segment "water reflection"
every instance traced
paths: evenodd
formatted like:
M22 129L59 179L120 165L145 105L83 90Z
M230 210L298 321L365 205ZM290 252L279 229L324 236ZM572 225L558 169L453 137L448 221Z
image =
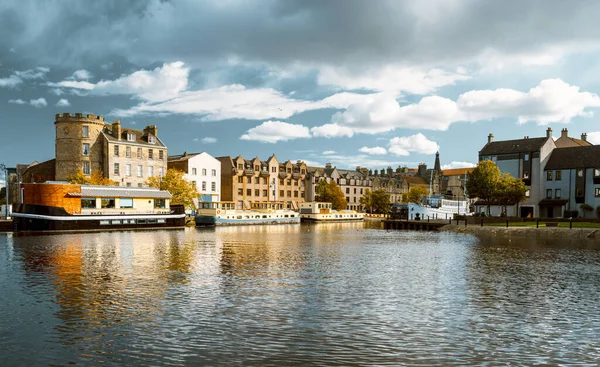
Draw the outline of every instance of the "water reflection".
M600 319L596 316L600 295L600 247L592 242L570 243L539 239L520 241L497 238L479 239L463 235L379 230L379 223L330 223L326 224L206 228L175 231L121 232L29 237L0 237L0 284L6 296L0 299L0 350L0 365L76 364L235 365L357 365L574 364L578 362L593 364L600 356L596 340L600 332Z

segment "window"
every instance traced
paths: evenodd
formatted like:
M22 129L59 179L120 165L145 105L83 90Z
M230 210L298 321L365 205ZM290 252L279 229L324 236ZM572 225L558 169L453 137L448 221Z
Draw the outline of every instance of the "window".
M547 199L551 199L552 197L552 189L547 189L546 192L546 197Z
M119 163L114 163L114 175L119 175Z
M197 175L197 169L196 168L192 168L192 175Z
M287 197L291 197L291 190L288 190L287 193Z
M132 133L127 133L127 140L131 142L134 142L136 139L136 135Z
M137 148L137 158L140 159L142 158L142 148Z
M298 197L298 191L294 191L294 197Z
M358 189L354 188L354 194L357 194L357 190Z
M154 170L152 166L151 166L149 167L148 168L148 177L153 177L154 175Z
M153 136L148 136L148 143L152 144L156 144L156 138Z
M141 188L143 187L143 184L142 183L138 183L138 187Z
M133 199L131 198L120 198L120 208L133 208Z
M207 171L204 167L202 170L202 175L205 176L207 175Z
M260 196L260 190L259 189L255 189L255 196L258 196L256 197Z
M89 156L90 154L90 144L88 143L83 143L82 146L82 155L85 156Z
M83 125L82 128L82 137L89 137L89 127L87 125Z
M131 157L131 147L127 146L126 148L126 152L125 156L129 158Z
M284 180L282 179L280 179L280 185L284 185Z
M259 177L255 177L255 181L254 179L255 182L253 183L258 184L260 183Z
M164 152L163 150L159 150L159 160L163 160L164 158Z
M288 179L287 181L287 185L290 186L292 185L291 180Z
M246 196L252 196L252 191L251 189L247 189L246 192Z
M523 174L523 178L525 179L529 179L529 174L528 172L524 172Z
M556 199L560 199L561 195L561 189L555 189L555 197Z
M298 184L299 180L294 180L294 186L298 186Z
M113 198L102 198L101 201L101 208L115 208L115 199Z
M148 152L148 159L153 159L153 149L149 149Z
M206 191L206 181L202 181L202 189L200 190L205 191Z
M524 161L529 161L529 154L524 154Z
M159 208L166 208L166 200L164 199L155 199L154 202L154 207L158 209Z
M211 171L211 175L214 177L216 177L216 169L212 169Z
M276 173L277 171L277 167L271 167L271 172Z
M263 197L267 197L268 195L268 190L263 190L262 195Z
M138 165L137 168L137 177L142 177L143 175L143 167L142 165Z
M550 171L547 171L547 181L552 181L553 174L552 173L554 172Z
M599 168L595 168L594 171L594 177L600 177L600 170Z
M243 178L244 177L240 176L238 178L238 183L243 183Z
M555 173L555 180L561 180L561 175L562 171L558 170Z
M127 187L131 187L132 186L131 182L127 182L126 185Z
M526 198L527 197L530 197L530 191L528 188L525 193Z
M595 197L600 197L600 188L595 188Z
M238 164L238 168L239 170L243 170L244 169L243 164Z
M82 167L82 171L84 175L90 175L91 173L90 162L86 161L84 161Z
M211 191L215 192L216 190L216 182L211 182Z
M127 164L126 167L126 176L131 176L131 164Z
M350 194L350 188L346 188L346 194Z
M96 207L96 198L82 198L81 201L81 207L85 209L95 209Z
M576 197L584 197L584 190L582 188L578 188L577 190L576 188Z
M239 188L241 189L238 189L238 195L241 196L243 195L243 189Z
M577 176L579 177L583 177L583 169L577 169Z
M196 181L191 181L192 186L197 187L197 185Z
M264 177L263 176L262 183L266 185L267 183L267 179L268 178Z
M350 202L350 198L348 197L346 197L346 201L349 203Z
M114 147L114 156L118 157L119 155L119 147L120 146L116 145Z
M159 177L163 177L164 175L164 169L165 168L161 167L159 169Z

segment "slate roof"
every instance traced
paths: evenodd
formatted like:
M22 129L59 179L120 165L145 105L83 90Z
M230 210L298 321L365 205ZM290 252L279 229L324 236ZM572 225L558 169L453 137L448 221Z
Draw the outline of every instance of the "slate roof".
M121 137L115 137L108 126L104 128L103 134L107 140L114 142L118 142L139 144L153 146L162 147L166 147L158 137L156 137L156 143L152 144L148 142L148 138L149 134L141 130L126 128L121 128ZM127 141L127 134L129 133L135 135L136 141Z
M202 153L185 153L181 155L174 155L168 156L168 160L169 162L182 161L186 161Z
M593 145L591 146L582 146L563 148L557 148L553 150L544 170L568 169L581 168L600 168L600 145Z
M539 151L549 138L547 137L541 137L537 138L532 138L500 141L488 143L485 145L479 153L482 156L491 155L532 152Z

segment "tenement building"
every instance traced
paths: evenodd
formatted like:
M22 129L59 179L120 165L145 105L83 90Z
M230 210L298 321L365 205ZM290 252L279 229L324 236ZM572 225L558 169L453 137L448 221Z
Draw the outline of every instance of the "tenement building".
M278 202L283 203L286 208L299 209L299 204L305 201L305 180L307 173L307 166L302 160L295 163L289 161L281 162L273 155L265 161L261 161L258 157L251 159L245 159L241 156L236 157L226 156L217 158L221 163L221 201L235 202L238 208L250 208L252 203L259 203Z
M211 201L216 202L220 201L221 179L221 162L206 152L196 153L190 153L184 152L183 154L170 156L168 158L168 168L178 170L184 172L184 178L192 183L197 189L200 195L200 201Z
M328 162L324 167L308 167L307 188L307 201L314 201L316 196L316 187L320 181L325 181L328 183L334 180L338 185L344 194L347 202L347 209L361 211L364 209L360 203L360 199L367 189L371 188L372 182L368 175L368 169L359 167L355 170L351 170L339 169Z

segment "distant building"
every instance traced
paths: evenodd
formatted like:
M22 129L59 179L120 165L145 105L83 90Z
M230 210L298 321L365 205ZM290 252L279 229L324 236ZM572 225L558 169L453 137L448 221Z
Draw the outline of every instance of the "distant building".
M355 170L338 169L328 162L324 168L320 167L308 167L307 188L307 197L306 201L315 201L316 193L316 187L320 181L330 182L334 180L343 192L347 202L347 209L360 211L365 210L360 203L360 199L367 189L371 189L372 179L369 178L367 169L359 167Z
M468 176L475 168L458 168L456 169L447 169L442 171L443 179L443 183L442 185L445 195L457 198L465 198L465 189L466 183Z
M198 153L189 153L185 152L181 155L173 155L168 157L168 169L176 169L185 173L184 178L193 183L200 194L200 201L220 201L221 181L221 162L206 152Z

